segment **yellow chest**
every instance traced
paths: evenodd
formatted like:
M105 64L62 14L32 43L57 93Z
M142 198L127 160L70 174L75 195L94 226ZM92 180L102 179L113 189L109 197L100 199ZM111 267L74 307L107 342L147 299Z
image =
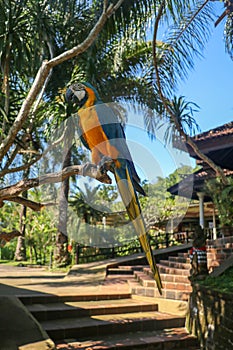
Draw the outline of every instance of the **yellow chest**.
M91 149L92 149L97 146L101 143L108 141L108 139L106 135L103 130L98 118L98 116L94 107L89 107L91 108L84 108L79 110L80 122L85 138L90 148Z

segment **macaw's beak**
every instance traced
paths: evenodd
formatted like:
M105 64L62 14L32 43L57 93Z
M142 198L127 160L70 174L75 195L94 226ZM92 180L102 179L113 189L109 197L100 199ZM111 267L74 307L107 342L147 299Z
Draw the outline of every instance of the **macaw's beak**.
M65 98L68 104L72 104L77 103L79 102L77 98L73 92L70 88L68 88L65 95Z

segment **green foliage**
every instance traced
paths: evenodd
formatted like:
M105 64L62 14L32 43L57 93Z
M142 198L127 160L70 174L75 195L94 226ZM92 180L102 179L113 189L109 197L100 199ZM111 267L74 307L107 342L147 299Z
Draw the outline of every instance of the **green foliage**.
M178 136L179 138L179 130L177 129L177 125L179 126L180 129L190 136L194 136L198 132L200 132L200 129L194 118L194 112L198 112L199 108L195 103L191 102L187 102L183 96L178 97L174 96L169 103L170 110L177 123L176 125L170 115L167 116L169 123L166 131L164 135L164 140L167 142L171 142ZM165 123L163 121L158 124L158 128L162 127ZM167 124L167 118L166 121Z
M0 230L3 231L10 231L14 229L20 230L19 229L19 206L18 206L13 203L8 202L1 208L0 213Z
M229 226L233 227L233 177L228 177L227 180L227 185L223 184L223 183L220 178L216 177L218 178L208 180L205 185L206 191L206 193L210 195L212 197L214 204L218 211L218 215L220 222L221 226Z
M85 184L85 189L83 190L77 186L76 187L77 191L71 198L70 204L80 218L82 218L86 224L94 224L98 221L102 221L103 211L103 207L98 206L98 204L95 204L97 196L97 191L99 190L99 186L92 188L87 184ZM108 211L108 207L105 207L105 210Z
M233 288L233 268L231 267L222 274L221 276L217 277L208 276L205 280L201 281L199 281L200 284L205 286L206 287L221 293L227 293L232 294Z
M44 264L44 263L48 263L50 254L54 243L54 235L56 232L55 222L56 218L51 210L46 210L45 208L38 212L33 212L31 209L27 210L26 225L26 232L25 237L27 249L27 256L32 261ZM20 230L19 224L20 222L20 214L21 206L14 203L6 203L0 212L0 231L9 231L15 229ZM15 238L1 247L2 259L13 259L17 242L17 238ZM30 199L40 201L42 193L38 191L35 192L31 191L29 195Z
M3 245L0 245L1 253L1 259L8 260L13 260L14 258L15 252L17 241L16 237L15 239L12 240Z
M99 188L98 195L103 205L105 205L109 204L113 202L117 199L118 195L118 192L116 186L110 185L100 185Z
M166 227L166 223L173 218L178 218L183 216L187 209L187 205L186 201L183 201L181 197L176 196L176 197L173 196L166 190L171 186L179 182L182 178L182 176L189 174L193 172L192 168L188 166L183 166L175 171L166 178L158 177L156 184L147 184L143 187L148 194L148 197L140 197L140 201L147 226L152 227L162 228Z
M194 59L201 56L207 41L210 35L212 24L214 20L214 12L212 2L205 2L205 6L203 6L203 1L169 1L165 6L160 22L161 28L166 28L166 33L162 29L163 40L169 48L166 52L159 67L159 71L161 82L161 84L165 97L170 98L176 88L179 81L185 79L189 70L193 69L194 65Z
M49 258L52 248L53 250L54 239L57 229L55 226L54 218L52 215L51 211L47 211L46 209L42 209L41 212L37 213L30 212L27 216L26 223L26 245L28 248L27 252L30 256L30 260L35 261L39 264L44 264L49 262Z

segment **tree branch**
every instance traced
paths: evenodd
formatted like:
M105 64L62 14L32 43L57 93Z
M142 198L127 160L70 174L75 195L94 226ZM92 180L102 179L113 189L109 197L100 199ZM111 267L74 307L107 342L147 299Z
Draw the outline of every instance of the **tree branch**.
M7 242L8 242L14 238L20 236L21 234L18 230L14 230L10 232L0 232L0 241L3 240Z
M7 200L17 202L22 201L21 197L18 197L22 192L30 189L36 187L46 184L54 183L58 183L63 181L67 178L73 175L88 176L94 178L99 181L104 183L111 184L111 179L106 173L102 174L95 164L88 163L83 165L76 165L70 166L65 168L59 172L47 174L36 178L22 180L15 184L4 188L0 189L0 207L4 205L4 201ZM34 205L29 203L28 207L33 206ZM26 201L24 204L27 205Z
M51 206L52 206L56 204L55 202L41 203L35 202L23 197L12 197L14 198L10 198L9 201L14 202L15 202L22 205L26 207L28 207L34 211L42 211L40 210L46 207ZM3 201L2 203L4 203Z

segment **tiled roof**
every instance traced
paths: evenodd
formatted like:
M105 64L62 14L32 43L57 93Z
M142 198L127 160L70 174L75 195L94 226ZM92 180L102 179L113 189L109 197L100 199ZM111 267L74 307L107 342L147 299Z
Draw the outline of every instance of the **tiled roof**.
M197 135L194 137L193 138L194 140L198 140L198 141L211 139L220 137L224 136L228 136L232 135L233 137L233 122L229 122L221 126L202 133Z
M178 183L174 185L167 189L170 193L174 195L178 195L190 198L190 186L192 186L192 199L198 199L197 194L197 192L202 191L204 184L205 181L216 177L216 175L213 169L209 168L208 166L204 166L204 167L198 170L194 173L190 175L189 175ZM224 172L226 176L233 176L233 170L224 169ZM205 199L209 200L209 197Z

